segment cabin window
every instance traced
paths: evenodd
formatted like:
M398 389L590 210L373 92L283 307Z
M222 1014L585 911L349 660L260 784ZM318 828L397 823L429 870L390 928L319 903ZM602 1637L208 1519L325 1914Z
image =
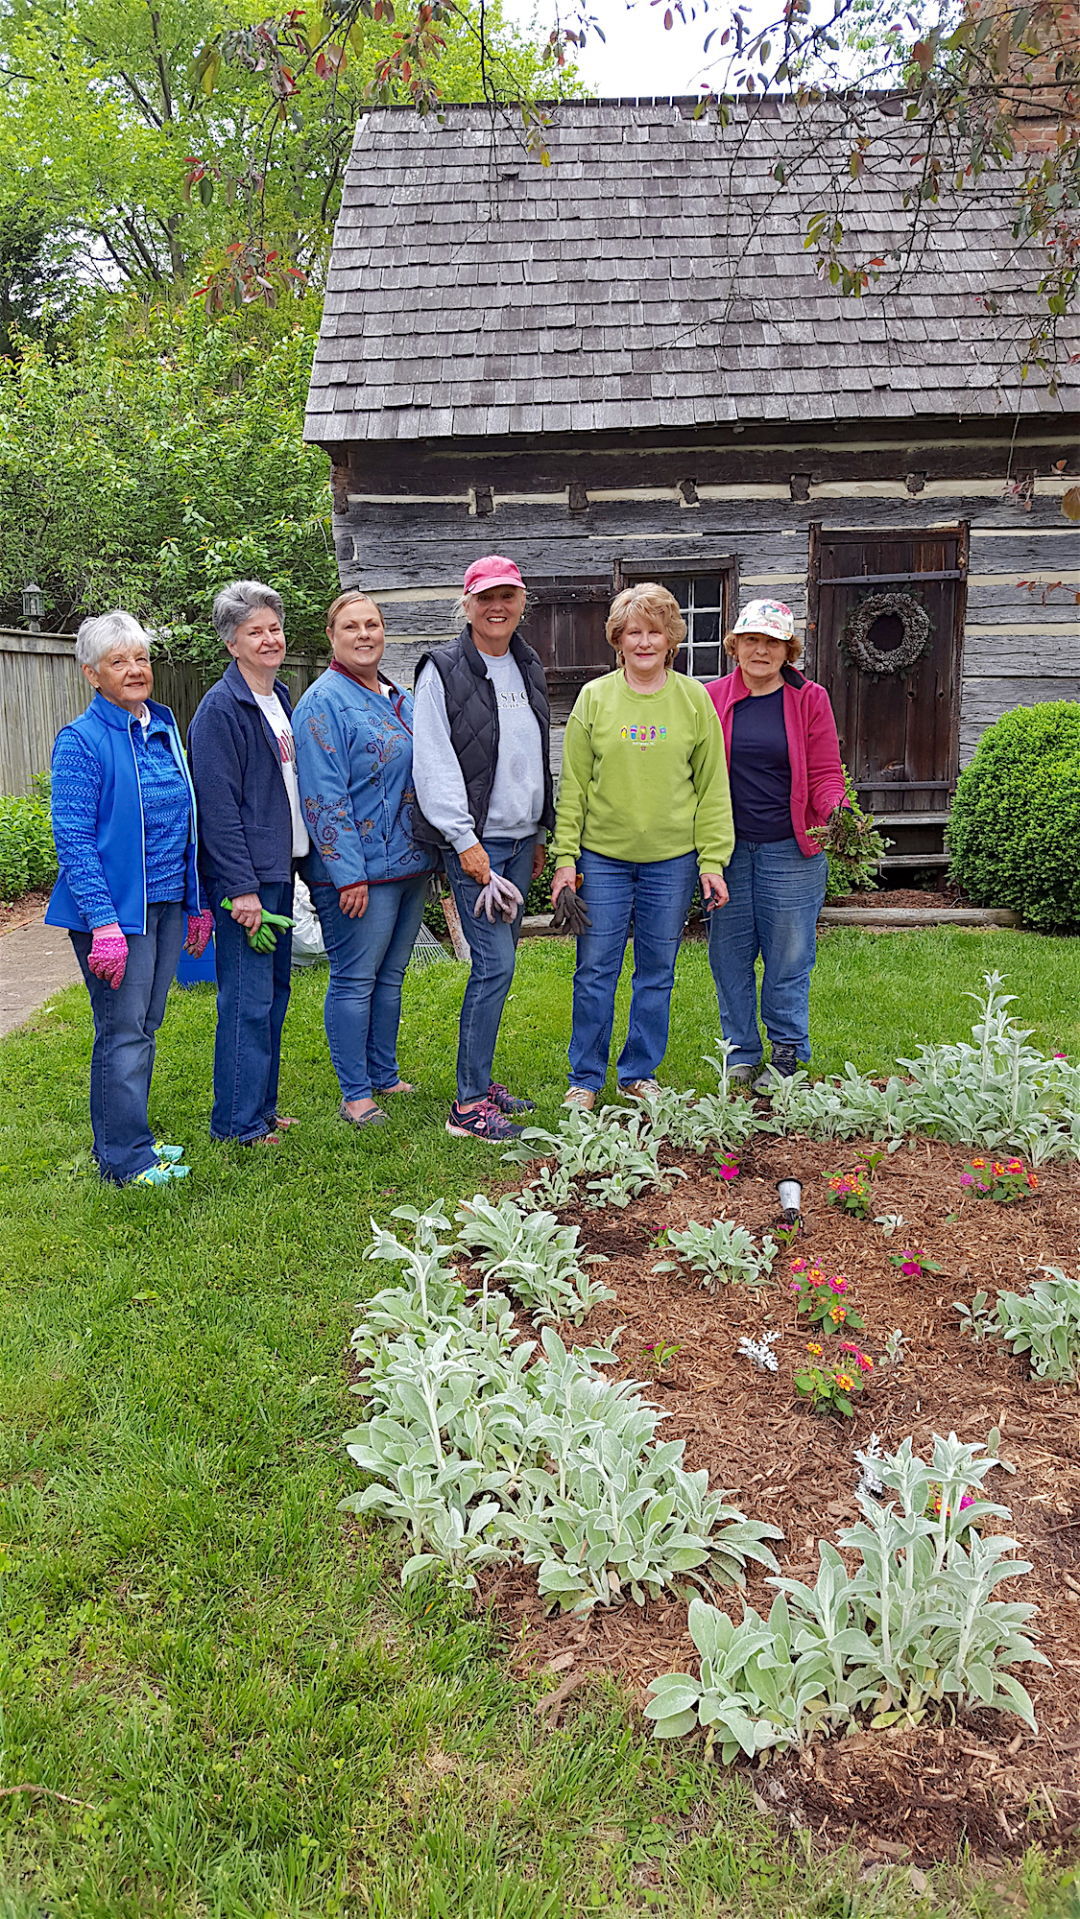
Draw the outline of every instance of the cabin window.
M660 558L648 563L637 556L616 563L616 589L653 579L669 589L676 598L687 624L687 639L677 661L677 669L703 681L716 678L729 669L723 650L723 636L733 623L737 601L737 568L733 556L705 556L675 563Z

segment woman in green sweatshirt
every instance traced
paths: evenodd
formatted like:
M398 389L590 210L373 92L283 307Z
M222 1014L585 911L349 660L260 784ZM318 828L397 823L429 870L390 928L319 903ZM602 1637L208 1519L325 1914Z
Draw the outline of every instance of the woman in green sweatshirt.
M658 1091L655 1075L666 1048L676 956L698 873L707 911L721 909L729 898L722 874L735 846L723 736L704 685L670 669L687 629L674 597L658 584L640 584L624 591L613 601L605 631L617 657L616 670L584 687L568 720L558 798L552 899L581 876L582 897L592 925L578 938L567 1105L591 1109L607 1075L616 990L628 934L633 928L634 974L628 1033L617 1067L620 1091L640 1099Z

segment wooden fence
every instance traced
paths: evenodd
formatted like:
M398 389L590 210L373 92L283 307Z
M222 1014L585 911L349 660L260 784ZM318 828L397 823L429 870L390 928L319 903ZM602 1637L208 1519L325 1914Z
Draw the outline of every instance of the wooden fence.
M48 769L56 732L86 708L92 692L75 662L73 636L0 628L0 794L23 794L31 792L35 776ZM154 656L154 698L172 708L184 734L207 686L218 676L215 667L173 663ZM286 658L283 674L294 702L322 669L325 662Z

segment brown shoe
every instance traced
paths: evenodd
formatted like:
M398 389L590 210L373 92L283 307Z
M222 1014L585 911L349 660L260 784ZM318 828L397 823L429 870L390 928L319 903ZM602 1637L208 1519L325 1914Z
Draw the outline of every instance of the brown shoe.
M596 1094L593 1089L571 1085L562 1103L564 1107L592 1111L595 1105Z
M640 1100L646 1100L657 1097L661 1093L662 1089L658 1081L652 1078L643 1078L620 1084L619 1091L623 1096Z

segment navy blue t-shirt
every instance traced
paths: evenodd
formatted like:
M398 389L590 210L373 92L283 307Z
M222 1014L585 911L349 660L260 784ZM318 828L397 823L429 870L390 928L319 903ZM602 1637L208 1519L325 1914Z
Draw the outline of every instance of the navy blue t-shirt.
M732 728L729 777L736 837L758 843L773 842L792 837L790 762L783 713L783 686L771 694L737 700L732 710Z

